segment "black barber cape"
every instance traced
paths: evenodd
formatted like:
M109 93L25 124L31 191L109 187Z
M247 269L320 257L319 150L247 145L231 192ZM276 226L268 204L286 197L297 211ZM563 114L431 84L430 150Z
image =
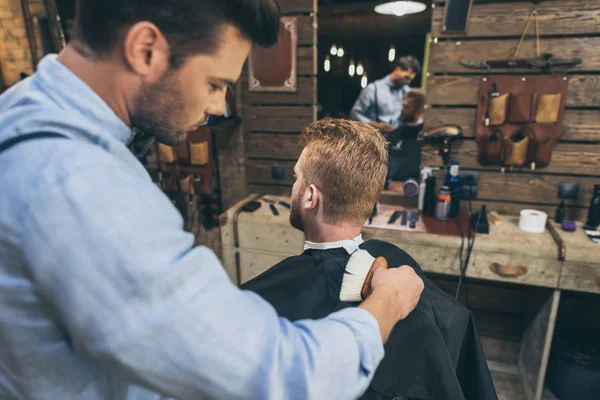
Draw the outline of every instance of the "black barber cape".
M445 293L425 277L417 262L405 252L393 245L379 241L367 241L360 246L374 257L385 256L390 267L410 265L424 281L425 287L417 307L410 315L395 326L385 346L385 356L378 368L368 389L361 399L366 400L381 400L402 397L423 400L478 400L497 399L497 397L470 311ZM356 307L360 303L343 303L339 298L345 267L351 256L342 248L327 250L306 250L301 255L288 258L252 280L242 285L242 289L254 291L274 306L279 315L292 321L304 319L319 319L347 307Z

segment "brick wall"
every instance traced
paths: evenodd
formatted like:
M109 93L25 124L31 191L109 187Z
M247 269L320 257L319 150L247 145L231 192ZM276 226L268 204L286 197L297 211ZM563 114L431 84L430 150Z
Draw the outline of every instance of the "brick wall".
M19 81L19 73L24 72L30 74L33 70L30 52L20 0L0 0L0 66L4 82L7 87Z

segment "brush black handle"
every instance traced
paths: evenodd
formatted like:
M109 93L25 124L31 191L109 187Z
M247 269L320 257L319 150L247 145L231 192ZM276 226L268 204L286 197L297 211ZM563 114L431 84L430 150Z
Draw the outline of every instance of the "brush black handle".
M406 211L403 211L402 214L401 224L402 226L406 226L408 218L408 215Z
M278 216L279 214L278 210L276 208L273 204L269 204L271 205L269 206L274 216Z
M388 224L393 224L397 221L401 214L401 212L399 211L395 211L390 218L388 222Z
M291 207L290 204L286 203L288 202L279 201L279 203L277 203L284 207L288 209L292 208Z

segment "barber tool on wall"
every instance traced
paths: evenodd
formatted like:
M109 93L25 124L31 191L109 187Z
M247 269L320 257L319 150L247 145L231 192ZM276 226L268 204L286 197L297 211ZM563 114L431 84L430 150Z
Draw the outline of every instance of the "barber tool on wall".
M459 140L464 135L461 127L457 125L445 125L440 127L431 129L425 132L422 137L423 141L433 144L439 144L440 146L439 154L442 158L444 166L447 170L450 159L451 149L451 142Z
M485 126L489 126L490 124L490 104L492 100L492 99L496 98L500 96L500 94L497 90L496 85L496 83L493 83L488 92L488 97L486 110L485 114L485 118L484 122Z
M539 26L538 21L538 13L534 9L529 16L521 37L510 59L498 60L480 60L472 61L460 59L460 64L466 68L480 70L507 69L525 69L540 70L547 73L555 72L558 67L563 71L582 64L582 60L578 58L566 59L561 59L555 58L553 54L549 53L542 54L541 50ZM535 21L536 43L536 58L517 58L532 21Z

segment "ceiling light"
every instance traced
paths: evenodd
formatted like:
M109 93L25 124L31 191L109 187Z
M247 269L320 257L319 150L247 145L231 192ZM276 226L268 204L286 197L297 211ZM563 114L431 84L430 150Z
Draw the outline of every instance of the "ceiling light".
M337 53L337 49L335 44L333 44L330 50L330 54L332 55L336 55Z
M392 62L395 60L396 54L395 47L393 46L391 46L388 55L388 59L391 63Z
M350 77L353 77L355 74L355 65L353 60L351 60L349 66L348 72Z
M328 55L325 59L324 64L324 68L325 72L329 72L330 70L331 65L330 60Z
M363 75L364 70L363 66L361 62L359 62L356 68L356 74L360 76Z
M341 47L340 46L337 50L337 56L339 57L343 57L344 55L344 49Z
M377 5L374 11L380 14L389 15L402 16L408 14L415 14L423 11L428 7L424 4L416 1L396 1L392 2L389 2Z
M366 88L366 87L368 83L367 76L365 75L363 75L361 79L361 86L362 88Z

